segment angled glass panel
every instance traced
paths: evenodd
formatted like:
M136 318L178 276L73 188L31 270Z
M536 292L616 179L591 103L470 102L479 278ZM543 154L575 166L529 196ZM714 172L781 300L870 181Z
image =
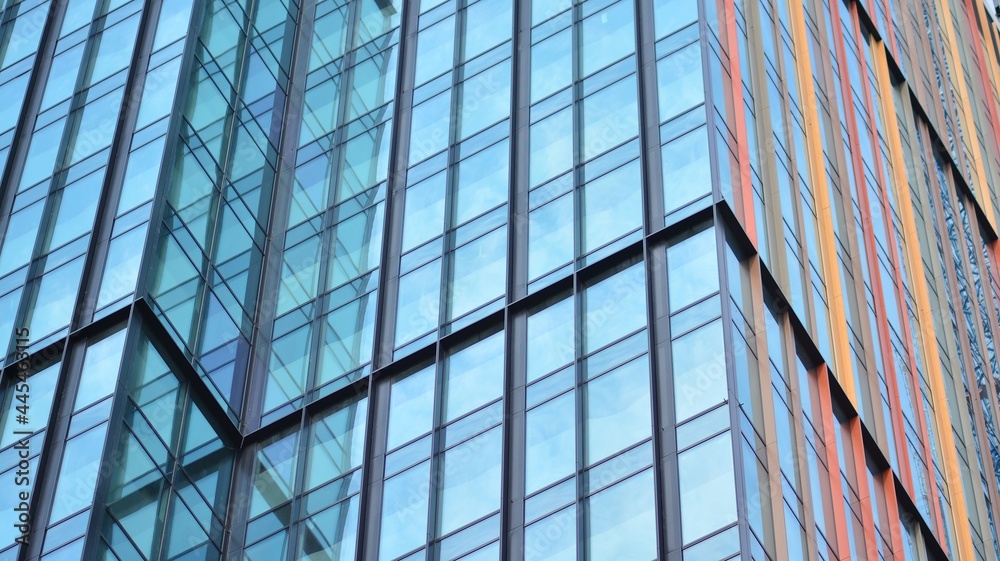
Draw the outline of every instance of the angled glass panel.
M574 299L567 298L528 317L528 337L527 368L529 381L535 380L572 361L576 356L574 332Z
M249 517L252 518L262 513L276 508L292 498L293 493L298 453L298 433L294 432L287 435L275 437L257 449L250 503Z
M397 381L393 383L390 400L389 423L389 430L387 444L387 449L392 449L430 431L432 427L433 417L434 389L434 368L432 367L420 371Z
M429 490L430 462L424 462L386 481L384 486L382 512L380 531L379 560L393 560L425 543L427 535L428 495Z
M585 396L586 426L586 457L589 466L651 436L652 430L648 358L643 356L587 383Z
M308 491L321 484L332 480L361 466L364 456L365 427L367 412L367 400L361 400L317 419L311 423L311 435L307 453L303 491Z
M98 478L98 474L101 464L107 427L105 423L67 441L64 451L63 460L59 473L50 519L52 521L60 520L81 509L92 505L94 489Z
M668 249L668 280L669 298L671 311L675 312L719 290L719 284L715 234L713 228L709 228L674 245Z
M457 249L454 257L449 316L453 319L459 317L488 302L502 295L506 284L507 230L504 226Z
M729 433L725 433L681 454L678 459L681 495L680 499L682 518L682 536L685 544L697 539L736 521L737 517L734 470L731 437Z
M24 438L24 432L33 433L46 428L57 385L60 363L31 374L27 379L27 392L18 391L19 379L14 376L9 380L4 391L0 412L0 450ZM27 408L27 422L19 422L20 413L18 406L26 405L18 396L27 394L26 402ZM23 434L14 434L15 430Z
M724 339L721 320L717 320L673 341L673 367L676 416L678 421L685 420L726 400L728 396Z
M635 51L635 29L632 13L632 3L623 0L583 20L580 31L581 53L581 74L586 77Z
M399 300L396 319L396 335L395 339L397 346L410 341L423 334L437 327L440 304L441 260L437 259L432 262L400 278L399 285Z
M707 127L701 127L671 141L663 146L662 150L664 194L667 214L712 193L712 182L707 131Z
M439 535L447 534L500 508L502 441L502 430L497 427L445 452L443 456L440 506Z
M639 130L636 76L634 74L585 98L583 102L581 159L586 161L638 135Z
M665 122L704 102L705 93L703 80L701 50L701 45L696 42L679 50L660 60L657 64L657 71L660 114L660 122Z
M575 392L569 392L529 411L526 415L525 486L529 494L573 473L576 469Z
M572 31L568 28L532 46L531 53L531 99L533 103L569 86L572 81Z
M588 523L589 529L587 541L588 559L609 561L623 559L649 560L657 558L657 534L655 496L651 491L654 487L653 476L654 470L648 469L643 472L594 495L587 500Z
M584 297L584 353L590 353L646 325L645 270L643 263L638 263L621 272L587 288Z
M573 157L574 153L573 142L572 109L568 108L532 125L530 131L530 144L531 154L529 166L529 182L532 187L539 185L570 169L573 165Z
M581 200L583 224L581 249L584 253L588 253L642 226L642 184L639 160L634 161L594 180L583 187Z

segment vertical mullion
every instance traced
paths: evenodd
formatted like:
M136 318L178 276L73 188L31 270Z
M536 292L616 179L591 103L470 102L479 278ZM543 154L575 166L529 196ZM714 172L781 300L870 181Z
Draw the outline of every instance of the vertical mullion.
M738 400L733 398L737 384L732 351L734 338L732 331L732 311L728 301L731 288L728 284L727 264L725 257L728 249L723 225L717 206L713 205L712 227L715 236L718 279L719 279L724 348L726 349L725 367L730 428L729 433L730 443L732 450L740 549L745 559L750 556L750 536L749 519L747 515L747 492L745 482L740 425L741 420ZM713 129L712 138L716 137Z
M501 559L521 559L524 555L524 509L526 425L526 314L512 312L510 304L527 294L529 209L528 188L528 168L530 113L531 8L532 0L513 0L511 54L510 155L508 198L507 282L504 315L504 357L503 434L500 527L499 553Z
M320 238L320 250L323 256L333 255L335 242L334 225L340 214L335 210L339 205L335 204L340 166L343 138L347 129L345 121L349 105L349 96L343 94L348 90L348 77L354 74L349 69L354 60L355 51L352 47L360 16L356 2L348 2L346 22L349 27L345 35L345 51L341 57L342 62L338 87L340 93L336 115L337 128L333 131L330 145L329 182L326 188L329 203L322 212ZM321 256L317 279L317 294L309 321L312 325L309 350L309 356L311 364L318 365L322 351L324 320L328 305L327 289L329 264ZM304 17L305 8L300 7L300 26L309 30L299 37L306 46L299 46L298 58L303 59L306 67L300 76L303 83L302 98L303 112L305 98L309 89L309 62L311 55L316 9L321 0L313 0L313 18ZM303 406L309 401L311 393L315 387L319 367L313 367L307 373L302 396ZM298 133L285 136L284 146L290 144L295 147L290 156L292 163L291 175L293 184L298 160ZM279 261L279 277L283 263ZM302 118L298 122L301 131ZM285 248L282 243L282 257Z
M380 260L380 283L377 310L381 321L377 322L374 338L374 354L372 362L372 372L393 362L395 339L396 315L399 291L400 265L409 146L411 141L409 130L412 114L417 35L420 12L419 0L408 0L403 3L400 30L399 51L393 119L394 139L389 157L389 169L386 192L384 230Z
M256 295L258 304L255 314L254 330L250 343L254 349L248 361L247 372L248 379L244 389L241 424L244 429L259 429L263 406L264 388L270 370L267 352L273 337L274 321L277 316L277 293L281 290L280 281L283 266L284 244L298 151L298 139L302 123L300 112L303 106L308 78L308 65L311 52L314 18L306 14L314 14L318 0L299 0L299 11L293 53L289 70L284 109L285 135L277 154L268 220L268 231L262 253L262 272Z
M428 561L435 561L441 557L437 541L439 534L438 514L441 491L444 476L443 461L443 434L444 430L443 415L445 394L443 380L445 375L444 368L444 353L441 343L437 342L435 346L435 361L433 365L434 373L432 381L434 385L433 395L431 445L429 461L429 481L427 502L428 506L426 522L427 534L424 547L425 557Z
M582 476L585 459L584 449L586 424L583 383L582 351L583 347L583 328L586 324L585 304L582 284L579 273L573 272L573 288L572 297L574 301L574 356L573 360L574 378L574 411L575 465L573 476L576 489L575 509L576 553L576 561L586 561L585 542L586 528L584 476Z
M10 221L11 210L17 195L17 189L8 187L18 183L24 167L34 126L54 57L58 36L68 2L50 1L47 17L39 41L39 47L32 65L20 112L14 131L6 162L0 166L0 184L6 187L0 191L0 236L4 234ZM14 8L10 7L4 11L5 18L2 31L16 19L11 16ZM0 33L1 42L5 33ZM3 353L8 349L4 346Z
M299 535L302 530L301 516L303 501L303 489L306 472L306 458L308 451L310 436L310 418L304 407L300 411L300 416L298 428L298 436L296 440L298 448L296 452L297 459L296 468L292 485L292 495L290 509L290 514L287 538L288 540L285 555L285 561L293 561L297 559Z

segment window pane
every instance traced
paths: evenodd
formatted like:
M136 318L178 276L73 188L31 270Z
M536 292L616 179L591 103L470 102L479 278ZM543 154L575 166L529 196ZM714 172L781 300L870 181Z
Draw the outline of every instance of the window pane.
M387 561L395 558L424 544L427 537L428 494L430 478L430 462L425 462L386 481L384 487L384 491L380 538L379 559Z
M634 74L583 99L583 120L582 159L586 161L638 135L639 128L638 119L636 78Z
M142 254L142 250L146 240L146 234L148 228L148 224L133 229L112 240L104 270L101 279L101 286L97 304L98 309L112 303L135 290Z
M591 381L586 385L587 437L587 465L591 465L631 445L651 436L651 412L649 388L649 371L648 358L644 356Z
M659 87L660 122L664 122L703 102L705 95L702 70L701 45L696 42L683 48L661 60L657 64L657 75Z
M353 77L350 108L351 108L350 118L354 119L367 114L388 102L394 98L397 57L399 51L397 47L392 47L358 64L352 69Z
M444 394L446 402L444 409L444 421L448 422L477 409L502 396L504 380L504 334L501 332L456 353L448 357L444 379Z
M463 60L467 61L504 41L510 39L512 30L512 11L511 0L480 0L466 10L466 29L464 37L464 55Z
M453 65L454 53L454 29L455 17L451 16L446 19L420 32L417 45L415 85L419 85L450 69Z
M507 228L503 227L465 245L455 251L451 299L450 319L455 319L502 295L506 285Z
M655 35L658 40L692 23L698 19L698 3L687 0L656 0L654 9L655 21Z
M531 126L530 133L530 146L531 154L529 167L530 185L533 187L553 178L572 167L573 163L573 139L572 114L571 109L567 108Z
M530 382L572 361L576 355L574 343L574 307L572 298L567 298L528 317L527 377Z
M89 84L95 84L114 73L126 67L131 59L141 15L137 14L110 28L106 29L100 36L98 40L98 48L89 80Z
M638 159L587 184L582 190L581 204L584 224L582 246L583 252L588 253L642 226L642 184Z
M723 333L721 319L673 341L673 364L676 417L678 421L684 420L713 406L726 400L728 395Z
M45 274L38 283L32 308L29 314L29 326L33 337L41 338L64 328L68 327L74 311L85 257L81 256L73 261Z
M586 289L584 296L585 323L584 352L590 353L646 325L645 270L643 263L639 263Z
M589 551L588 559L595 561L615 561L623 559L648 560L656 558L657 529L655 511L655 499L653 477L653 469L649 470L594 495L588 499L589 534L587 543Z
M576 529L577 521L576 506L575 504L525 528L525 561L577 561L576 545L577 541Z
M335 229L335 238L332 258L330 262L330 276L329 287L336 287L380 266L380 261L384 220L384 203L380 203L354 216L340 222Z
M56 220L48 246L50 250L60 247L65 243L71 241L84 234L90 232L93 227L94 218L101 189L102 173L95 173L66 187L61 193Z
M434 376L435 368L431 366L392 383L390 398L389 427L387 449L392 449L430 431L432 427L434 394Z
M442 172L406 190L403 233L403 252L416 247L442 233L444 224L446 181L447 175Z
M251 518L277 507L292 498L297 463L298 433L294 432L285 436L277 438L258 448L254 473L254 483L251 499L249 515Z
M458 164L455 177L456 187L456 205L455 224L461 224L507 201L509 190L508 184L510 158L508 141L505 140L464 160Z
M582 75L587 76L635 51L635 39L631 3L622 1L584 20L581 26L581 65Z
M62 142L63 129L67 119L62 119L57 122L33 133L30 146L19 186L19 192L51 176L57 157L57 150Z
M570 262L574 256L574 239L573 194L567 194L531 212L529 216L529 255L528 259L529 279L534 279L560 266Z
M675 312L694 302L719 290L718 267L716 256L716 244L714 228L709 228L669 248L667 260L669 269L668 285L671 312Z
M367 400L363 399L359 401L323 417L314 422L311 429L311 439L307 457L303 491L307 491L322 483L332 480L360 466L364 458L365 426L367 411Z
M681 495L682 535L685 544L736 521L737 521L734 471L730 433L726 432L678 456Z
M23 424L15 422L18 412L17 407L22 404L16 397L22 393L15 391L15 385L18 381L17 377L11 377L6 392L6 398L3 404L3 411L0 421L2 429L0 436L0 448L5 448L24 437L23 433L15 436L14 431L20 431L35 432L46 428L57 383L60 362L32 375L28 379L29 388L27 401L28 409L28 422Z
M569 392L528 412L526 423L526 492L530 493L574 472L576 467L575 440L575 392Z
M572 41L571 30L568 28L534 45L531 50L531 102L533 103L569 86L572 81Z
M129 156L128 163L118 207L119 214L151 199L153 196L163 155L164 142L162 139L150 143L133 151Z
M395 341L397 346L410 341L438 326L438 315L440 303L439 291L441 280L441 260L437 259L429 264L399 279L399 297Z
M96 343L92 344L87 348L78 391L74 405L75 412L113 393L117 384L126 331L122 330Z
M413 108L412 115L409 160L409 164L415 164L445 149L449 142L451 103L451 90L447 90Z
M86 43L84 42L62 53L53 59L45 89L41 107L45 109L70 97L74 91ZM0 129L7 130L1 124ZM5 91L1 87L0 91Z
M463 82L461 86L461 110L458 139L463 139L509 116L510 112L511 77L511 60L507 60Z
M499 426L448 451L443 455L439 535L445 535L464 525L499 509L500 503L502 432Z
M670 213L698 199L711 193L712 187L711 168L709 158L707 127L702 127L664 145L662 153L666 213Z
M348 141L345 145L343 151L344 157L343 168L337 194L337 202L342 201L354 196L386 180L388 172L390 140L392 136L389 132L391 128L391 120L374 127Z
M0 255L0 277L4 276L18 268L26 265L31 257L40 222L43 209L44 201L40 201L13 214L10 219Z
M348 500L343 501L312 517L303 523L300 530L300 559L311 559L331 561L350 561L355 559L358 526L360 495L356 495Z
M335 379L370 361L374 342L374 330L377 298L374 291L335 310L326 316L323 328L323 345L321 350L320 361L317 371L316 386Z
M103 454L107 424L104 423L68 441L65 448L50 519L55 522L83 508L92 504L94 491Z

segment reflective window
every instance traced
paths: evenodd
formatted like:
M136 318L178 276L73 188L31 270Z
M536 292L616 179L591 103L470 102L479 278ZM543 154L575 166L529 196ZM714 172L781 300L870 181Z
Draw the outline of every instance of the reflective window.
M680 454L678 460L681 495L680 499L681 509L683 542L686 544L737 521L736 497L732 448L730 433L725 433Z
M294 431L280 434L257 446L249 505L245 559L250 560L285 556L290 549L296 559L317 558L339 560L353 560L357 549L362 469L365 451L365 430L367 414L367 399L348 401L310 419L304 432ZM299 501L293 511L292 498Z
M719 279L717 259L715 229L709 228L671 246L668 250L668 278L669 298L671 310L675 313L708 295L719 290Z
M454 559L499 539L503 439L504 333L499 332L472 344L449 352L442 362L393 381L390 389L387 447L380 533L379 558L389 560L440 554L442 558ZM435 506L428 518L429 503Z
M395 357L401 357L434 339L499 309L507 287L508 201L510 190L510 119L512 103L512 65L513 2L509 0L473 0L443 4L426 0L420 3L421 13L417 41L416 65L403 217L403 254L400 260L399 299L396 306Z
M578 530L586 528L586 536L581 536L589 559L652 558L656 556L655 496L648 491L652 486L652 411L645 294L644 263L639 263L588 284L578 296L566 298L532 312L527 321L527 410L525 414L525 559L575 559ZM578 516L585 517L585 523L578 525Z
M555 273L578 257L580 266L637 240L642 224L642 175L639 157L638 86L635 71L635 26L632 3L621 1L610 4L589 0L579 9L547 19L570 6L570 2L533 7L531 62L529 153L529 214L528 218L529 292L541 288L561 275Z

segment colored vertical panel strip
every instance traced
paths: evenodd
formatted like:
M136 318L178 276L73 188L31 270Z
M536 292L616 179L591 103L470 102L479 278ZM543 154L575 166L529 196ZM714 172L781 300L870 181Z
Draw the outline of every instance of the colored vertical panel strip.
M985 178L985 173L981 159L981 151L977 135L972 132L975 128L963 70L954 32L954 27L949 0L936 0L938 11L943 19L941 27L944 29L949 59L949 69L953 73L952 80L954 88L957 93L963 128L968 143L969 141L974 174L974 181L973 192L978 194L979 201L993 230L996 231L993 203Z
M826 185L824 159L821 141L819 120L815 94L812 90L812 66L808 47L809 43L802 2L788 2L793 31L797 72L800 77L798 81L805 123L810 182L815 186L816 212L819 225L819 242L823 273L829 305L829 325L833 346L834 373L854 407L858 408L853 370L849 346L846 320L833 224L833 210L830 203L828 190L819 186Z
M994 91L1000 90L1000 63L997 59L995 51L991 47L993 39L993 26L987 21L985 26L980 30L980 25L974 25L974 21L969 21L969 26L973 28L971 32L981 31L981 36L972 42L977 53L976 60L984 91L984 103L988 108L991 123L994 135L992 148L997 149L998 145L996 136L1000 134L1000 109L997 105ZM970 14L977 13L970 0L966 0L966 11Z
M839 559L851 559L850 540L847 528L847 515L844 505L844 484L839 465L839 459L835 432L838 428L833 412L832 398L830 392L830 378L828 369L825 364L821 364L816 371L819 388L821 426L824 437L828 480L831 492L831 499L835 529L834 539Z
M725 37L731 88L730 92L733 102L733 111L736 136L740 186L735 191L738 195L739 215L745 230L753 245L757 248L757 231L749 154L749 143L747 134L741 69L734 2L723 1L724 19L727 23Z
M964 490L956 450L936 339L933 329L933 319L926 284L920 281L925 278L924 266L920 253L913 209L910 205L900 204L899 209L905 243L905 257L910 278L915 280L912 285L917 306L917 317L921 345L925 358L925 367L930 381L934 408L934 419L938 427L936 433L941 441L939 449L945 466L945 474L950 494L951 516L960 559L975 559L969 525L960 522L966 519ZM893 180L898 201L911 201L911 196L905 166L899 128L887 127L886 136L892 160ZM896 116L895 103L884 48L878 43L874 51L876 68L884 115Z

